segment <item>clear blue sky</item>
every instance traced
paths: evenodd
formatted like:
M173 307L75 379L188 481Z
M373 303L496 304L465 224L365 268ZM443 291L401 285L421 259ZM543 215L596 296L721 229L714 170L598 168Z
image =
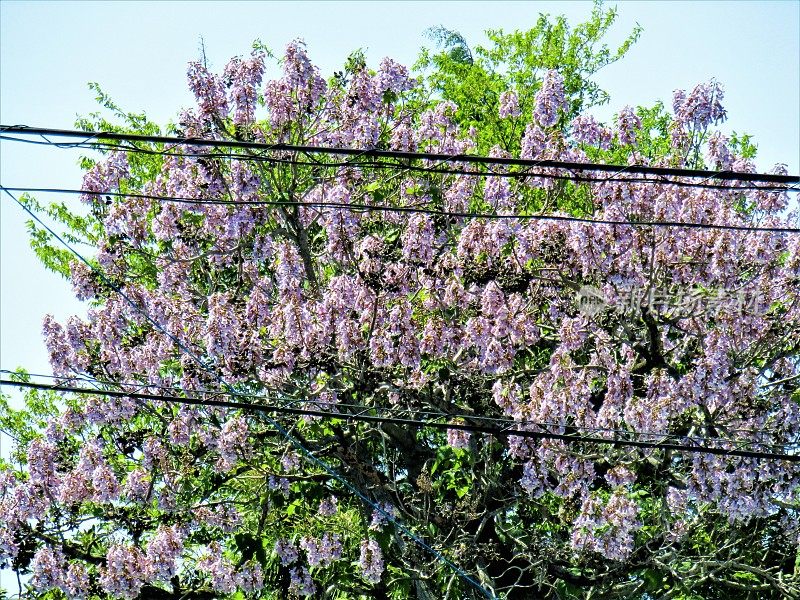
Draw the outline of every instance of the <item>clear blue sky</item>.
M440 24L461 32L471 44L482 43L485 28L524 29L532 26L540 12L566 15L577 23L592 9L588 2L326 2L322 3L190 2L20 2L0 1L0 119L2 123L71 128L76 117L96 109L86 82L98 81L123 109L145 110L152 119L164 123L192 101L185 85L185 63L198 57L201 35L212 66L220 70L230 56L246 53L256 37L278 52L295 36L306 39L312 58L327 76L354 48L364 48L372 65L387 55L407 64L413 63L427 28ZM793 1L771 2L674 2L618 2L619 18L610 41L620 41L637 22L645 28L641 39L625 60L602 71L596 79L612 95L612 103L598 113L604 120L623 105L650 104L659 99L670 100L673 89L690 87L713 76L725 83L729 119L725 129L752 133L760 148L759 169L766 170L776 162L785 162L793 174L800 171L800 3ZM50 312L63 322L67 316L85 311L72 297L67 284L41 267L27 244L21 211L5 197L0 198L0 368L23 366L34 372L50 371L40 334L43 314ZM8 186L77 187L81 177L74 152L51 149L39 150L5 142L0 145L0 181Z
M387 55L407 64L413 63L427 28L440 24L461 32L471 44L483 42L485 28L522 29L532 26L540 12L563 13L576 23L588 15L592 4L585 2L329 2L317 3L197 2L0 2L0 122L71 128L76 116L96 109L87 81L98 81L125 110L145 110L152 119L165 123L191 102L185 81L186 62L198 57L201 35L212 66L220 70L231 56L247 52L256 37L278 52L294 37L305 38L312 58L327 76L354 48L364 48L372 65ZM752 133L761 150L757 166L764 171L777 162L787 163L791 173L800 171L800 2L618 2L619 18L610 41L621 41L637 22L645 28L641 39L626 59L600 73L596 80L611 93L612 103L598 112L605 119L623 105L650 104L659 98L669 102L673 89L690 87L713 76L725 83L729 120L724 128ZM68 285L39 266L28 246L20 210L5 197L0 198L0 367L10 369L22 364L32 371L49 371L40 334L42 316L49 311L61 320L84 309L70 295ZM81 182L74 152L52 149L36 149L6 142L0 145L0 180L4 185L75 188Z

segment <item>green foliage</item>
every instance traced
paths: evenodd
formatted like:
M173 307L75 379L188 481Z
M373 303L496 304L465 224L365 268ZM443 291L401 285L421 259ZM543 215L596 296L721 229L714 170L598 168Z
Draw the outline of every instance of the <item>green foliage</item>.
M757 146L753 141L751 135L745 134L739 134L734 131L731 135L729 141L729 146L732 152L739 155L748 160L753 160L757 154Z
M460 33L450 30L440 25L429 29L426 33L428 37L436 43L438 47L443 49L440 59L445 59L455 64L466 65L470 66L474 64L473 55L465 38Z
M46 427L48 419L59 414L58 395L54 392L49 392L30 389L26 389L23 394L24 408L14 409L9 403L9 397L0 392L0 432L10 437L13 441L13 449L8 456L11 462L20 465L27 464L26 450L31 441L41 436L41 431ZM19 369L9 376L10 381L29 382L30 378L25 369Z
M437 44L439 51L423 49L415 67L424 73L426 87L431 95L425 102L442 100L454 102L459 108L456 117L464 132L475 126L477 133L477 153L485 155L495 144L514 155L519 152L519 140L526 124L531 119L534 97L540 87L544 72L554 68L564 77L565 93L570 102L570 109L564 114L560 125L564 127L583 110L608 102L609 96L591 79L599 70L623 58L640 36L642 29L637 26L615 50L602 42L615 21L617 14L615 9L604 9L602 2L596 2L588 21L572 28L564 16L553 18L541 13L533 29L508 33L501 30L488 30L489 46L476 46L472 51L462 35L441 26L429 30L429 35ZM507 90L515 90L519 98L522 115L519 119L500 119L498 112L500 94Z
M161 131L160 127L149 120L144 112L137 113L123 111L96 82L90 82L87 87L95 93L95 100L123 125L108 120L99 112L91 113L88 118L79 118L76 122L76 127L88 131L100 131L121 133L126 132L135 132L145 135L160 135Z

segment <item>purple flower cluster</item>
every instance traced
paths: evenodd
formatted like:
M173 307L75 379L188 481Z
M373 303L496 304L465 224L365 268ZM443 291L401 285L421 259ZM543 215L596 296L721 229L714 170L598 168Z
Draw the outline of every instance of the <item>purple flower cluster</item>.
M611 131L597 122L593 116L589 115L580 115L571 122L571 130L572 136L576 142L598 147L605 150L609 149L612 141L613 135Z
M559 117L559 112L566 109L567 105L567 100L564 93L564 81L562 76L555 70L549 70L544 76L540 90L536 93L535 98L534 118L539 125L545 128L553 127L557 122Z
M318 513L320 516L327 517L335 515L338 511L338 501L335 496L331 496L326 498L321 501L318 509Z
M35 554L31 563L31 575L30 584L35 590L43 592L56 589L61 590L68 600L85 600L89 595L90 582L89 575L86 568L83 564L76 562L67 563L63 553L59 550L44 545Z
M732 166L734 158L728 147L728 138L719 132L716 132L710 136L708 141L707 156L712 166L723 170L729 170Z
M587 497L582 506L579 517L575 521L571 542L574 549L580 552L591 551L596 552L611 560L624 561L633 550L633 535L641 525L638 516L638 505L620 492L614 492L605 505L594 496Z
M34 587L43 591L59 587L61 583L61 573L65 560L62 554L53 550L52 548L45 546L39 549L34 556L31 565L32 576L31 583Z
M547 154L550 143L547 133L540 126L530 123L526 128L522 141L522 146L520 156L524 159L542 159L547 158Z
M147 546L146 557L152 566L152 572L151 576L153 580L167 582L176 574L179 560L183 552L185 534L175 526L160 526Z
M280 539L275 543L275 551L279 558L282 565L290 565L296 562L299 557L298 551L294 544L286 540Z
M233 122L238 125L252 125L255 121L255 113L258 89L261 83L265 67L264 62L265 57L263 51L255 51L248 60L243 60L238 57L231 60L225 68L224 75L230 89L230 96L234 106Z
M617 135L621 144L626 145L633 145L636 141L636 131L641 128L641 121L630 106L626 106L618 113L616 118L617 124Z
M102 589L112 596L129 600L133 600L139 597L141 589L148 579L148 575L152 568L152 564L138 548L119 544L112 544L107 551L105 566L100 568L100 575L99 582Z
M352 242L359 230L359 222L355 212L344 208L329 209L323 213L323 220L327 235L327 242L326 251L333 260L338 261L345 260L350 250ZM336 205L350 205L350 192L347 186L339 184L320 193L319 201ZM312 196L311 201L318 200Z
M315 594L317 590L317 588L307 568L303 566L298 566L290 570L290 582L289 587L290 591L300 596L311 596Z
M290 492L290 484L289 479L270 476L268 480L268 485L271 490L278 490L283 496L288 496Z
M409 77L408 69L403 65L386 56L381 62L379 67L375 84L378 90L382 92L391 92L395 94L399 94L414 88L416 84L415 80Z
M223 425L218 439L217 450L220 455L219 467L223 472L232 469L239 457L245 454L248 448L247 441L249 429L246 420L242 417L234 417Z
M116 191L120 188L120 182L130 175L130 171L126 152L117 151L110 154L106 160L96 163L84 176L81 189L86 193L80 197L84 202L93 203L99 201L99 194Z
M131 500L138 501L142 501L146 500L150 489L150 482L148 472L144 469L135 469L128 475L121 494Z
M327 87L324 80L308 57L304 42L297 40L287 45L283 61L283 75L281 79L268 81L265 88L264 97L267 106L271 125L278 130L282 130L294 121L302 121L309 118L311 114L325 94Z
M430 264L434 255L434 228L430 215L413 214L409 219L402 236L402 248L403 256L407 261L424 265Z
M712 124L722 123L727 118L727 113L722 104L724 93L722 85L713 79L706 83L699 84L687 95L684 90L675 90L673 97L673 106L675 117L679 123L699 130L703 130Z
M331 534L326 532L321 539L310 537L303 537L300 541L300 548L305 551L308 564L311 567L326 567L335 561L341 559L343 548L340 536L337 534Z
M467 431L458 429L447 429L447 442L450 447L461 449L469 449L470 445L471 433Z
M247 594L252 594L261 591L264 587L264 573L260 564L254 560L246 563L241 567L236 575L237 584L240 590Z
M92 472L91 484L94 491L94 500L97 502L108 502L118 499L120 488L119 482L111 469L107 464L100 464Z
M369 527L370 530L381 531L388 521L387 514L393 517L397 517L397 509L391 504L387 502L379 502L378 505L379 509L373 510L371 520Z
M484 189L484 201L501 214L510 214L515 207L515 200L511 184L508 178L499 176L495 177L491 176L487 178ZM500 157L504 154L499 148L495 147L489 155Z
M502 118L513 118L521 116L521 112L519 104L519 99L516 93L511 90L501 93L499 100L499 116Z
M384 569L384 564L382 551L380 546L376 540L372 539L368 539L361 542L359 565L363 577L368 581L372 583L379 583Z
M199 61L194 61L189 64L187 72L188 83L198 102L198 109L200 121L204 123L211 123L216 119L222 119L227 116L229 109L228 100L224 83L220 77L212 73Z
M98 289L94 279L92 270L84 263L80 261L74 261L70 263L70 275L73 285L73 291L78 299L83 301L93 299L97 294Z
M214 541L209 547L207 554L198 562L198 567L207 573L210 578L212 589L219 594L230 594L237 590L237 584L235 570L233 564L222 555L221 547Z
M42 331L45 339L44 341L51 358L51 366L55 375L60 376L65 376L70 374L71 366L76 360L75 353L67 341L64 329L59 323L55 322L51 315L46 315L44 319Z
M453 102L443 102L434 108L423 113L420 117L420 122L416 132L415 139L417 147L426 151L450 154L458 154L467 153L474 144L471 138L462 139L456 122L453 118L458 108Z

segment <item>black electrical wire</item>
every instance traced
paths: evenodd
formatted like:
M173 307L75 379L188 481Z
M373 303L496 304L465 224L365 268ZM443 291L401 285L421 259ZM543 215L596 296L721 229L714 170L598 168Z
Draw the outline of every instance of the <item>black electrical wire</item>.
M757 445L763 447L783 447L800 443L770 444L753 440L698 436L697 435L685 436L665 432L634 430L606 427L597 427L541 421L523 420L478 415L470 413L446 413L438 411L400 407L372 406L342 402L328 402L313 398L298 399L291 397L286 397L287 402L281 404L282 408L300 404L313 405L319 407L323 406L367 412L372 411L393 415L404 414L425 415L429 418L447 418L451 420L488 423L501 428L526 426L563 428L596 433L607 433L667 439L672 438L684 439L688 437L693 441L712 441L740 445ZM31 378L54 380L62 383L76 381L99 386L113 386L119 388L124 392L124 388L136 388L140 390L150 390L155 389L168 392L167 397L186 392L182 389L172 386L155 385L151 383L123 381L108 381L82 375L66 376L60 377L52 375L26 372L22 373L0 368L0 373L15 376L23 375ZM207 396L231 396L227 392L204 389L192 389L191 394ZM270 400L269 396L238 392L236 397L253 400ZM725 428L727 433L740 433L761 434L768 433L762 430Z
M0 140L14 141L32 144L74 149L79 148L122 152L126 153L191 158L234 160L248 162L262 162L274 165L305 166L319 168L369 168L377 170L394 170L439 175L457 175L522 179L534 178L592 184L619 183L655 184L679 187L734 191L791 192L800 191L800 188L782 185L758 184L747 185L742 183L726 184L721 182L709 183L660 178L630 177L619 177L626 168L621 168L612 175L604 177L590 177L576 174L575 170L566 175L547 171L532 172L530 167L521 171L470 170L450 168L443 166L452 157L447 157L441 161L439 165L428 167L406 163L346 160L338 162L325 162L314 159L302 160L255 154L158 150L127 145L95 141L91 142L57 143L49 140L39 141L0 135Z
M215 401L166 395L91 389L80 387L42 384L27 382L0 380L0 385L20 387L58 392L128 398L198 406L225 408L276 414L298 415L366 422L464 431L472 433L481 433L499 436L513 436L535 439L550 439L573 443L580 443L674 451L681 452L709 454L730 457L750 458L756 460L778 460L790 462L800 462L800 454L776 453L720 448L708 446L613 439L593 436L583 436L550 432L491 427L464 423L445 423L399 418L346 413L300 408L232 401Z
M0 185L0 191L35 193L45 193L94 196L101 198L105 196L171 202L194 205L271 206L291 206L311 208L346 210L354 212L387 212L421 214L451 218L469 218L499 220L534 220L581 223L592 225L654 227L722 230L770 233L800 233L800 228L786 227L767 227L672 221L624 221L597 219L548 214L507 214L449 211L413 206L401 206L349 203L268 200L243 201L219 199L202 199L186 197L149 194L114 192L109 191L95 192L76 189L56 188L9 187Z
M800 176L791 175L765 174L647 166L641 165L615 165L566 161L521 159L479 156L462 154L450 155L427 152L413 152L371 149L336 148L305 145L273 144L235 140L211 140L207 139L118 133L112 132L88 132L84 131L33 127L22 125L12 126L0 125L0 133L76 138L82 138L85 143L95 140L108 140L221 148L234 148L274 152L278 151L311 154L324 154L376 158L387 158L403 160L424 160L444 162L537 168L550 168L571 170L652 175L664 177L677 177L711 179L730 181L773 183L788 185L800 183Z
M465 170L445 167L443 163L428 167L410 164L410 162L400 163L371 162L350 160L341 162L323 162L315 159L301 160L254 154L208 152L175 151L146 149L131 145L112 144L101 142L81 142L66 144L49 141L36 141L0 135L0 141L4 140L51 146L59 148L82 148L138 154L192 158L236 160L246 162L262 162L272 165L306 166L317 168L352 168L421 173L432 175L452 175L522 179L543 179L588 184L626 183L633 184L654 184L684 188L713 189L719 191L735 191L739 192L758 191L763 193L798 192L800 188L793 186L762 184L727 184L720 182L709 183L659 178L609 176L603 177L588 177L572 171L568 174L554 173L552 169L548 171L531 172L530 168L520 171ZM626 169L620 169L617 174L622 173Z

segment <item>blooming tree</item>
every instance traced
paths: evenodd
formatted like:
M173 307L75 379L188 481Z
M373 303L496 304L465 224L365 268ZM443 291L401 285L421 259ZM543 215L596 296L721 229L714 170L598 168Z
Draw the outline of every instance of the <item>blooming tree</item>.
M787 461L607 445L596 439L680 440L727 450L745 443L785 453L799 440L798 380L800 236L777 232L604 224L525 218L537 214L584 216L610 221L677 221L741 227L797 225L785 192L651 183L635 177L589 182L555 178L559 171L498 166L485 175L441 172L433 162L412 161L387 168L304 154L150 144L85 163L85 217L50 209L96 249L89 266L35 238L46 264L69 273L76 295L90 304L87 319L45 320L44 333L54 374L65 381L82 375L117 384L110 388L214 400L235 390L239 400L314 409L307 417L102 395L58 398L53 393L29 392L27 411L2 410L2 423L20 439L15 459L0 472L0 555L7 565L32 574L27 587L31 597L91 598L443 597L521 597L796 597L799 467ZM337 76L324 80L299 41L287 45L278 77L265 81L265 51L232 60L219 75L194 62L187 73L198 104L181 115L176 134L204 139L462 154L485 149L491 156L754 170L750 145L713 129L725 118L722 87L714 81L675 95L673 110L623 108L610 126L582 111L594 101L580 71L598 57L521 65L521 52L535 57L534 40L581 40L545 21L528 37L500 39L493 51L426 56L420 78L388 58L371 71L357 54ZM482 416L505 418L516 430L575 435L570 441L347 419L353 405L372 415L431 412L467 424ZM471 94L483 79L497 92L489 103ZM154 125L130 116L130 128L153 133ZM593 15L601 34L610 18L601 11ZM493 111L486 130L475 118ZM457 83L462 68L474 79Z

